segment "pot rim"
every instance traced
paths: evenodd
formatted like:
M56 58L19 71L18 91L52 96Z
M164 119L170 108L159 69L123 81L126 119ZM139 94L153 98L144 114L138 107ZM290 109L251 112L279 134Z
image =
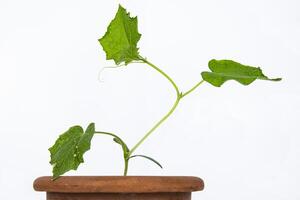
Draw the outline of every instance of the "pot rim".
M204 184L203 180L197 177L191 176L63 176L58 179L53 181L51 176L44 176L38 178L34 181L33 186L36 191L54 192L63 193L150 193L173 192L190 192L199 191L204 189Z

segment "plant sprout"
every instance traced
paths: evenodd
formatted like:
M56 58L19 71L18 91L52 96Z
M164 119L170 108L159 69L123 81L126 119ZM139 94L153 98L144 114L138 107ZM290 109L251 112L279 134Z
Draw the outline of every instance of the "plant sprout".
M85 152L89 150L91 145L91 141L94 135L104 135L111 136L116 143L119 144L123 152L124 164L124 171L123 175L126 176L128 172L128 166L129 162L132 158L141 157L152 161L160 167L162 167L157 161L150 157L145 155L135 155L134 153L147 138L174 112L180 102L187 96L198 88L202 84L206 82L216 87L221 87L227 80L234 80L243 85L248 85L257 80L280 81L281 78L272 79L265 76L260 68L244 65L231 60L217 60L213 59L208 62L209 71L205 71L201 73L202 79L197 82L193 87L186 91L182 92L172 78L166 73L139 53L139 48L136 46L142 35L138 31L138 22L137 17L132 17L120 4L118 10L114 18L110 23L105 34L99 41L105 51L107 60L114 60L117 66L127 65L137 62L142 63L150 67L164 77L172 86L177 95L173 105L168 112L145 133L132 148L129 148L122 138L113 133L95 130L95 123L90 123L85 130L80 126L74 126L70 128L65 132L59 136L54 145L49 149L51 156L50 164L53 166L53 179L57 178L68 171L77 169L80 164L84 162L83 156Z

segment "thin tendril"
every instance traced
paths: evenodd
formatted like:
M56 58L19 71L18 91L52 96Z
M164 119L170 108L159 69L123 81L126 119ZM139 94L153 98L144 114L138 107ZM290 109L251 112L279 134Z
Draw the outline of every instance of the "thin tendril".
M101 84L102 83L105 81L101 80L101 77L105 69L113 69L118 68L124 66L124 64L121 65L111 66L102 67L99 71L98 74L98 80Z
M123 64L111 66L106 66L101 68L98 73L98 80L101 84L102 83L105 81L101 80L101 77L103 73L105 70L106 69L114 69L119 68L127 65L125 63ZM131 63L130 61L130 65L132 63L144 63L140 61L133 61Z

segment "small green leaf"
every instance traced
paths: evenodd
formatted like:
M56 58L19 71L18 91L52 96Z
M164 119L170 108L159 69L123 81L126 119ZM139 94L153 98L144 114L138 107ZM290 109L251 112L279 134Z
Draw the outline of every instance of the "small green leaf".
M163 168L161 164L159 162L152 158L148 156L142 155L132 155L134 156L130 156L129 159L136 157L142 157L147 159L153 162L159 166L161 168Z
M53 166L53 178L55 179L66 172L72 170L76 170L80 164L84 162L83 154L90 149L91 141L95 132L95 127L94 123L90 123L85 132L83 131L82 127L78 126L74 126L70 128L58 138L53 146L49 148L51 156L50 164L54 165Z
M116 137L114 137L113 140L115 142L120 145L121 145L122 148L124 153L128 153L129 152L129 148L128 147L120 138Z
M237 62L230 60L216 60L214 59L209 61L209 68L212 72L203 72L201 73L203 80L204 80L217 87L219 87L224 83L229 80L235 80L240 83L244 85L248 85L250 84L257 79L273 81L279 81L282 79L280 78L271 79L264 75L261 69L259 68L249 66L241 64Z
M113 59L117 65L121 63L121 62L125 62L126 65L134 60L139 60L139 56L137 44L141 36L141 35L138 31L138 24L137 17L132 18L128 12L120 5L114 19L110 23L105 34L99 41L103 48L106 53L106 59L108 60Z

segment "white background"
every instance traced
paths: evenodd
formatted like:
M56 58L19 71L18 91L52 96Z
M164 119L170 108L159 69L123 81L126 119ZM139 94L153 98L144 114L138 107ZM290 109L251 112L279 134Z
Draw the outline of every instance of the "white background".
M189 90L200 78L200 72L208 69L207 64L210 59L233 59L245 64L262 67L266 75L283 78L283 82L258 81L247 87L229 81L220 89L205 83L182 101L173 115L136 152L149 155L160 161L165 169L160 169L149 161L137 158L130 163L129 175L187 175L198 176L204 179L206 186L205 190L194 194L194 199L212 200L216 199L247 200L253 199L294 200L300 199L300 135L299 131L300 99L299 69L300 47L300 3L296 0L263 0L240 1L236 0L172 1L151 0L111 1L82 1L0 0L0 188L0 199L45 199L45 194L32 191L32 182L36 177L51 174L48 149L60 134L71 126L78 124L86 127L89 122L95 122L98 130L116 132L131 146L169 109L175 98L173 88L164 78L148 66L135 64L122 68L103 71L100 82L98 76L102 67L114 65L112 61L105 61L105 55L97 40L105 33L107 25L114 16L119 2L139 19L139 31L143 34L139 44L141 54L167 72L177 83L182 91ZM66 175L121 175L123 168L122 154L119 147L107 136L96 136L93 141L92 150L85 154L85 163L75 172L70 172Z

